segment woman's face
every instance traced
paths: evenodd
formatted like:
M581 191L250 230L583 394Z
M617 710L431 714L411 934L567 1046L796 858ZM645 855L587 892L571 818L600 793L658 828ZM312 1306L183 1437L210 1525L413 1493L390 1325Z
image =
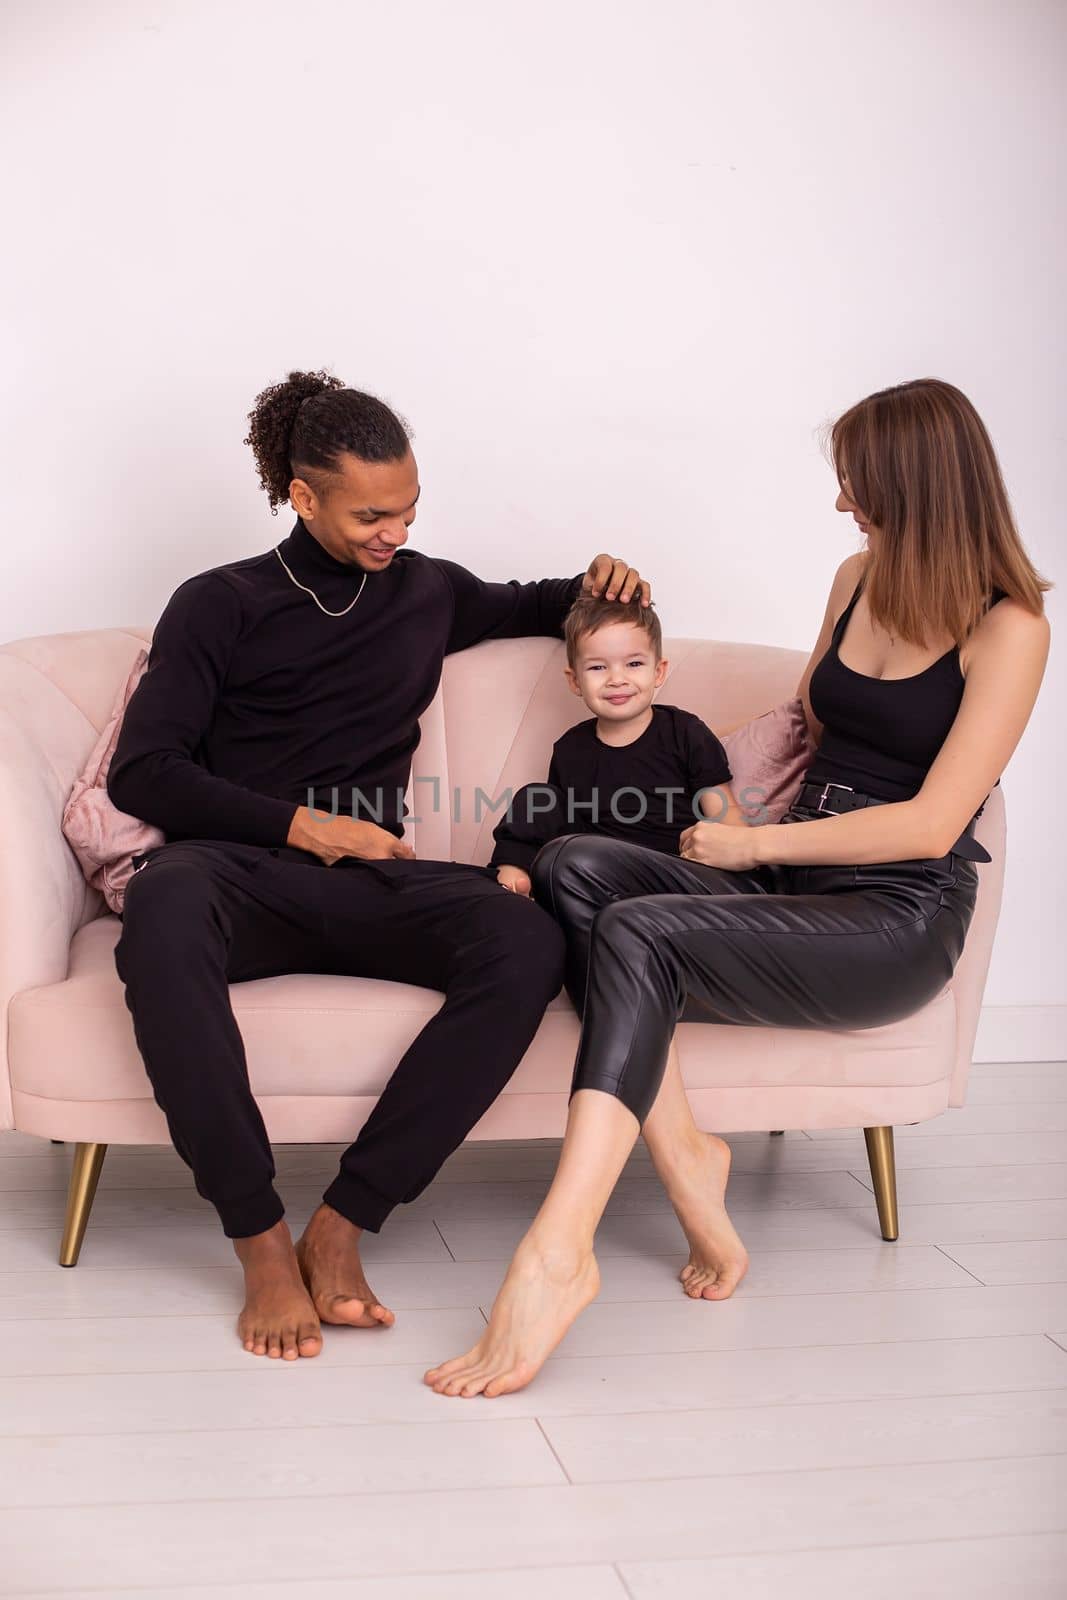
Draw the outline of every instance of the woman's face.
M848 476L846 472L841 475L839 492L834 506L839 512L851 514L860 530L865 536L869 536L872 526L865 518L863 513L851 497Z

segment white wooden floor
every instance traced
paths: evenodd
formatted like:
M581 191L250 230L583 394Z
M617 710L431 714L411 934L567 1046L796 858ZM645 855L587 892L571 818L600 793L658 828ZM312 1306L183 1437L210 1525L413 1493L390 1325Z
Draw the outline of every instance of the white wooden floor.
M229 1245L174 1152L151 1147L110 1151L79 1267L55 1264L71 1150L15 1134L0 1134L0 1593L251 1600L350 1596L358 1600L648 1600L672 1597L939 1600L955 1587L975 1600L1067 1594L1067 1064L976 1066L966 1107L896 1134L902 1237L893 1245L879 1237L861 1133L736 1135L731 1209L753 1257L749 1275L731 1302L691 1304L676 1283L682 1237L642 1152L635 1156L599 1233L604 1291L530 1390L498 1401L445 1401L419 1383L424 1367L465 1349L477 1333L506 1261L554 1166L555 1144L465 1146L427 1194L367 1249L370 1279L399 1317L391 1332L328 1329L320 1358L285 1364L245 1355L235 1335L241 1276ZM296 1233L335 1167L335 1150L289 1146L278 1151L279 1180Z

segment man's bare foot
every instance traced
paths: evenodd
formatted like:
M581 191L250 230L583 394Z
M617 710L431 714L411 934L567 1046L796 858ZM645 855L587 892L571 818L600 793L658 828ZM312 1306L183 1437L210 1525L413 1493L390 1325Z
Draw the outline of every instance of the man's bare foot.
M245 1350L251 1353L290 1360L318 1355L323 1347L319 1319L303 1282L287 1224L282 1220L263 1233L233 1240L234 1248L244 1268L246 1300L236 1326Z
M691 1248L690 1260L679 1274L686 1294L692 1298L721 1300L731 1296L747 1270L750 1258L726 1211L725 1196L732 1154L729 1145L716 1135L700 1133L699 1141L672 1156L670 1172L660 1171L665 1187Z
M496 1299L485 1334L471 1351L427 1372L423 1380L440 1394L469 1398L483 1393L489 1398L517 1391L530 1382L582 1310L596 1297L601 1282L593 1253L563 1255L544 1249L527 1234L517 1251Z
M324 1202L315 1211L296 1246L295 1252L300 1271L319 1318L326 1323L364 1327L390 1327L395 1321L394 1313L383 1306L370 1289L363 1271L359 1250L359 1241L362 1231Z

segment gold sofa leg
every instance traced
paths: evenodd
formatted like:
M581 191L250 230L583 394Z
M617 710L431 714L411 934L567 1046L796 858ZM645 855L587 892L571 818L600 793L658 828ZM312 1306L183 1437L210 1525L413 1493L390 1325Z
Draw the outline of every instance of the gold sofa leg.
M888 1241L897 1240L899 1233L893 1136L892 1126L864 1128L865 1138L871 1174L873 1182L882 1237Z
M61 1266L72 1267L77 1264L102 1165L108 1148L106 1144L92 1143L77 1143L69 1185L66 1217L59 1258Z

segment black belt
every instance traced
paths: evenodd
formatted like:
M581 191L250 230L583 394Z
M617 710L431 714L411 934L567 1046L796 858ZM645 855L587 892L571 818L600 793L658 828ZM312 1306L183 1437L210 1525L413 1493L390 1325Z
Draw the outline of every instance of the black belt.
M822 783L816 781L803 783L793 805L819 814L836 815L872 806L894 803L883 799L864 794L849 786L830 782ZM984 808L984 804L970 821L948 853L978 862L990 862L992 859L987 850L973 836L974 827Z

